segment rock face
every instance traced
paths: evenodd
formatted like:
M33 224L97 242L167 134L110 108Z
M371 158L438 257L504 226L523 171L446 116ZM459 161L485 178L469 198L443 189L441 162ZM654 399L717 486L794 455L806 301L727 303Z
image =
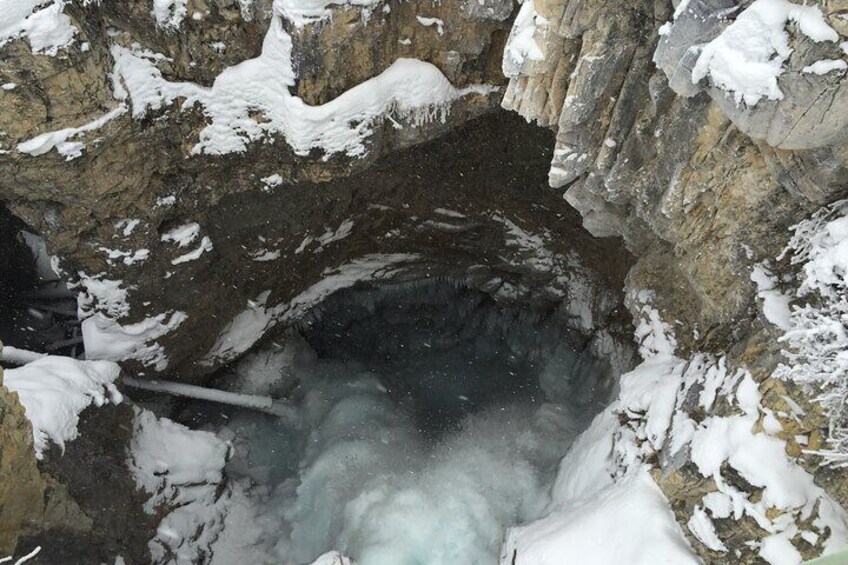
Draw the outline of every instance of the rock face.
M0 388L0 460L0 499L2 503L0 507L0 553L6 555L14 552L18 537L24 532L36 527L42 522L44 494L47 488L45 479L37 468L32 441L32 429L16 396L10 393L4 388Z
M680 69L678 62L668 63L673 53L691 52L674 46L685 40L689 46L715 37L729 21L719 19L720 7L709 8L710 19L698 16L709 7L699 2L690 5L661 40L656 31L660 24L672 18L671 5L637 2L624 11L616 3L536 2L531 5L546 22L535 27L536 42L544 56L505 64L505 70L512 75L503 105L558 132L550 179L553 186L566 188L565 198L582 213L584 226L598 236L622 235L631 251L642 257L631 275L632 287L673 289L659 294L677 302L667 309L707 338L718 328L728 328L750 306L751 294L745 266L778 253L786 238L786 229L816 206L837 197L844 185L839 176L845 166L845 147L833 145L834 137L809 137L807 151L788 152L742 124L774 117L774 108L795 113L795 98L809 100L832 89L835 75L803 80L810 92L745 108L736 105L728 94L713 87L709 96ZM795 67L818 56L798 49L791 63ZM781 78L780 86L797 84L790 72ZM839 122L838 108L827 119ZM652 282L650 272L663 272ZM654 56L661 70L653 68Z
M127 459L132 432L133 408L125 403L117 406L93 407L83 412L79 428L80 437L69 444L64 452L54 448L40 466L44 475L50 479L50 484L62 494L65 508L53 509L47 500L51 518L39 528L30 530L19 540L19 548L43 547L39 557L47 563L96 563L109 562L119 555L129 564L149 563L150 558L148 543L154 536L161 517L144 511L145 494L138 490L129 469Z
M109 6L90 3L67 4L65 13L76 30L74 42L53 56L35 53L27 36L4 44L0 84L12 85L0 97L0 130L4 130L0 198L10 211L43 235L66 280L80 285L87 355L123 359L126 371L198 383L243 353L257 341L297 319L334 290L374 279L389 283L443 277L532 309L551 311L584 337L585 353L606 363L610 375L630 365L630 326L620 289L632 259L617 241L597 241L579 227L579 217L545 181L553 143L550 133L497 108L504 79L499 64L511 21L512 2L393 3L375 8L333 7L333 20L282 20L280 3L190 3L178 31L157 24L148 1ZM62 457L49 457L38 472L64 489L80 510L59 522L80 524L81 532L42 527L13 527L19 547L40 544L47 562L67 562L83 556L98 564L120 555L129 563L144 563L158 516L147 516L126 473L125 450L131 428L125 406L97 412ZM314 117L325 104L339 104L355 87L392 69L397 58L412 57L432 63L368 91L356 122L334 129L364 148L362 154L327 150L322 137L303 155L281 131L265 132L238 151L220 154L193 153L212 121L210 97L195 103L161 93L191 83L194 94L211 91L227 70L283 48L291 40L290 66L297 77L295 84L274 83L273 98ZM448 96L439 104L408 108L397 92L414 97L419 73L436 80L422 85ZM240 136L270 124L272 109L251 107L238 119ZM114 73L119 60L131 60L143 76ZM387 92L387 104L374 113L370 102ZM17 508L11 525L31 519ZM115 99L123 89L133 92L129 99Z
M792 25L791 54L786 60L784 74L779 86L782 97L776 100L764 100L754 106L741 105L732 94L712 84L706 88L703 81L695 82L691 77L698 58L695 45L713 39L729 27L726 10L734 8L733 3L695 0L677 15L666 36L659 42L654 59L668 78L670 87L679 95L689 97L706 90L710 97L742 132L775 148L793 150L813 149L844 144L848 139L848 116L844 110L848 101L848 87L843 79L844 72L828 72L820 75L806 67L818 60L840 61L843 55L836 32L829 42L808 31L805 35L805 21ZM835 2L822 5L825 19L835 32L840 29L845 33L844 20L840 17L845 6Z
M293 297L365 247L360 243L382 237L396 220L397 211L386 211L385 206L412 204L413 183L425 184L436 200L433 183L415 179L385 199L368 176L343 180L392 150L424 141L496 106L498 85L504 82L498 66L508 29L511 3L402 3L373 7L334 9L332 22L315 13L284 20L285 3L190 3L176 33L173 13L157 26L148 1L110 7L86 3L70 5L65 13L76 28L75 40L55 57L33 53L25 38L5 44L2 81L10 86L0 98L0 128L9 151L0 155L3 200L12 211L45 236L70 280L124 281L108 297L91 288L92 310L108 316L107 327L131 327L121 335L161 336L162 354L148 350L143 338L121 356L143 358L152 369L171 368L187 380L215 369L215 360L199 366L227 324L258 295L273 288L270 305ZM451 98L437 106L408 110L394 92L408 81L384 83L375 90L391 94L377 116L368 110L342 133L365 144L366 153L353 158L312 148L312 155L298 155L280 134L267 136L238 153L191 156L206 119L203 104L185 105L161 93L174 84L212 85L225 69L278 48L273 38L292 45L289 62L297 78L290 91L315 108L386 70L400 56L432 61L440 71L426 66L409 75L412 81L425 70ZM96 122L98 127L55 145L53 137L29 155L18 146L40 134ZM269 112L249 102L240 123L261 127ZM178 227L197 224L196 241L167 241L167 234ZM341 254L323 253L325 245L348 235L352 221L352 235ZM412 250L417 246L389 243L370 247L371 251ZM120 61L129 58L137 72L116 75ZM399 214L424 222L414 206ZM151 89L158 91L156 102L144 103ZM126 88L132 93L128 101L116 100ZM526 143L532 152L539 134ZM143 88L158 76L160 85ZM298 264L297 272L280 266Z
M809 21L787 16L789 51L774 84L780 98L743 99L713 76L692 80L703 47L741 19L751 3L684 1L675 9L666 3L635 2L623 9L619 2L533 1L522 5L534 40L532 48L516 49L518 22L506 50L504 69L511 79L502 104L558 134L550 174L550 185L564 189L564 197L581 212L584 227L599 237L621 236L637 259L627 278L628 305L638 317L640 291L651 290L652 301L674 327L680 350L728 352L730 365L749 369L758 383L764 406L777 416L788 454L806 468L833 499L844 505L845 471L819 466L820 460L808 452L826 447L827 423L820 406L811 401L808 392L772 376L776 365L785 361L778 338L781 332L763 319L749 275L754 264L775 259L787 242L789 228L823 204L844 197L847 160L845 100L847 84L844 71L817 74L803 68L823 59L843 60L839 42L846 40L842 6L834 2L816 6L830 30L822 39L809 31ZM750 543L769 534L753 521L715 520L717 535L728 551L711 549L690 529L689 520L704 494L717 490L712 480L701 476L686 455L670 460L661 453L653 464L656 476L694 548L709 562L741 562L760 562ZM697 421L734 414L737 409L722 403L693 417ZM806 559L822 549L799 539L792 541ZM738 487L756 498L757 489L749 484Z

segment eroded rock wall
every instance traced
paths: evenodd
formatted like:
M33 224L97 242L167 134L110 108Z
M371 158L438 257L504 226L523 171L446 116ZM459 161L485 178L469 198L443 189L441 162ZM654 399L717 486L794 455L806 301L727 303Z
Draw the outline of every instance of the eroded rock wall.
M0 553L5 555L13 553L17 544L17 540L21 533L37 528L43 518L43 500L46 487L44 478L37 467L33 448L32 429L16 396L12 394L5 388L0 388L0 480L0 526Z
M790 152L739 125L740 120L774 115L774 108L786 108L799 98L810 99L843 85L838 76L807 76L802 80L791 72L781 77L781 85L805 84L809 92L779 101L766 100L754 107L728 106L728 94L714 87L708 95L683 72L664 64L672 42L688 41L688 47L715 37L729 21L720 19L719 8L693 4L676 20L670 36L660 37L659 26L674 16L671 4L636 1L623 11L618 3L554 2L536 1L530 4L541 19L532 27L538 56L505 57L505 70L511 77L503 105L558 133L550 177L551 186L562 188L566 199L582 213L584 225L597 236L622 235L633 252L644 257L631 275L635 286L678 289L660 294L676 302L668 308L701 336L709 336L715 328L727 328L751 307L751 286L745 275L746 266L777 254L786 239L787 228L822 203L837 198L844 190L845 146L811 136L807 150ZM796 48L792 68L820 56ZM702 29L692 20L705 9L712 15L709 29ZM840 22L837 9L824 8L829 22ZM826 121L841 124L841 110L833 109ZM689 88L670 86L668 76ZM663 273L649 281L650 270ZM813 44L802 37L796 40L802 45ZM828 49L840 49L833 41Z
M167 13L161 22L148 1L112 5L84 2L64 5L64 15L75 30L72 42L51 54L39 53L28 36L4 40L0 77L6 86L0 99L0 130L4 131L0 197L13 212L43 234L70 280L122 281L117 295L93 297L92 308L124 326L142 323L147 336L170 332L165 354L188 378L201 372L197 365L225 325L260 293L274 288L281 298L306 289L327 268L341 265L337 258L315 261L318 250L297 247L308 238L315 240L354 219L354 235L380 213L363 201L352 204L353 190L317 184L365 169L382 155L443 133L496 106L501 51L509 26L512 3L390 3L362 7L336 6L329 17L281 18L279 2L188 2L183 13ZM288 44L296 83L289 88L282 59L279 77L245 89L266 88L276 96L298 95L304 108L316 108L381 73L402 57L432 62L440 71L421 67L449 94L469 86L469 93L410 114L396 81L377 86L387 93L387 118L367 110L346 134L368 146L360 156L328 154L317 148L309 155L298 155L281 135L270 135L238 152L221 155L193 155L209 107L162 95L169 85L193 85L190 89L213 87L223 72ZM71 137L72 148L50 137L42 148L26 153L20 144L46 133L88 125L96 125ZM190 249L160 240L171 229L196 222L201 234ZM267 110L246 105L241 123L262 128ZM121 53L130 58L141 74L117 74ZM292 269L279 267L288 260L301 266L300 281L287 288ZM136 353L161 371L165 365L158 351ZM186 254L197 249L206 255L192 263ZM353 100L354 106L378 94L368 93ZM132 92L129 99L120 100L124 88ZM153 90L155 102L144 98Z
M116 555L122 555L128 563L145 563L148 559L147 544L156 528L156 517L142 512L143 495L137 492L126 464L128 442L132 428L132 410L128 405L84 411L80 428L81 437L63 449L53 446L41 461L37 461L33 441L33 429L17 394L2 386L2 368L0 368L0 554L20 557L38 548L39 559L47 563L97 563L113 560Z
M621 236L637 259L627 278L628 305L636 318L647 295L674 331L680 352L705 351L728 353L730 366L750 369L763 397L763 407L780 422L765 432L761 421L756 433L771 433L786 443L787 455L808 471L833 499L844 505L845 471L824 466L812 452L827 448L828 419L810 391L774 376L776 367L786 361L782 331L764 317L751 276L752 269L765 260L780 276L793 268L774 261L790 239L789 228L822 205L846 196L848 158L843 97L846 89L845 72L812 73L804 68L823 58L840 69L845 38L844 7L838 3L814 3L830 30L814 41L795 19L785 21L788 46L774 86L781 95L753 102L723 87L714 77L699 80L693 73L702 48L739 19L751 2L627 3L551 2L536 0L522 5L533 44L517 40L521 13L505 53L504 71L511 77L503 105L558 133L549 180L581 214L585 228L600 237ZM686 453L671 454L667 448L650 463L683 528L697 552L709 562L760 562L755 547L769 532L751 518L713 520L723 552L707 546L689 522L705 494L717 490L714 481L701 475ZM739 413L734 405L720 402L707 411L692 409L697 424ZM722 474L755 499L760 491L727 467ZM795 537L794 546L806 559L819 554L823 547Z
M2 48L19 56L5 60L4 77L13 85L0 100L9 151L0 156L0 168L7 167L1 195L10 210L44 235L66 278L83 290L83 331L89 355L123 360L145 372L168 372L183 380L198 380L242 352L283 317L292 318L287 305L330 273L352 268L367 279L357 260L398 262L425 276L464 276L523 279L518 287L540 289L565 272L553 272L545 257L529 267L503 259L508 247L554 244L556 254L578 253L567 267L589 277L597 290L606 278L622 278L629 258L620 252L611 266L592 259L614 250L616 243L596 243L572 228L573 212L543 185L549 146L545 133L507 117L479 117L495 108L503 81L499 66L512 4L447 2L333 7L331 16L289 17L285 2L252 4L247 13L238 4L189 5L178 27L157 26L145 1L117 7L88 4L68 6L67 15L78 28L75 41L53 57L31 53L24 37ZM270 129L275 121L268 99L308 116L300 126L309 131L313 119L326 129L313 138L307 155L290 132ZM260 328L245 343L231 344L228 330L257 314ZM221 85L224 77L252 64L244 80L269 72L266 82ZM473 117L479 119L448 142L415 148L419 143L458 128ZM418 88L424 88L424 107L406 107ZM224 138L240 147L203 144ZM295 80L289 88L284 67L289 63ZM92 129L67 133L88 119ZM347 115L356 117L350 124L332 124ZM373 102L385 98L389 105L373 110ZM608 306L594 312L601 321Z

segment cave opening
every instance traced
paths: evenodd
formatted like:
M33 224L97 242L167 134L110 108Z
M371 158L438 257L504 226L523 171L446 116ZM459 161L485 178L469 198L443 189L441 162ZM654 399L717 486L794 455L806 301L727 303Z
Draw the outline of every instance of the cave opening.
M288 398L299 412L299 424L247 410L194 401L180 403L178 419L194 428L207 429L230 441L234 449L227 467L241 511L228 514L224 531L214 548L213 564L247 556L255 562L309 563L327 552L338 551L364 564L447 563L494 563L505 528L537 518L542 512L562 454L615 392L614 371L588 347L589 337L570 326L559 303L531 304L505 301L453 279L436 277L403 282L358 285L332 294L292 326L217 375L215 385L226 390Z
M228 300L240 306L245 296L264 296L261 307L282 308L311 283L318 286L366 253L401 254L416 258L380 277L371 275L325 296L296 316L268 329L261 341L238 352L225 367L191 380L177 357L161 378L180 384L192 382L217 391L272 399L285 405L294 418L279 418L252 409L124 387L123 391L135 407L213 435L231 446L218 496L228 499L222 524L206 516L218 498L185 523L203 525L203 559L212 564L250 563L305 564L336 550L364 565L496 563L505 530L543 516L559 463L573 441L616 394L617 378L631 361L629 317L622 305L621 284L629 259L616 242L597 240L582 229L571 208L546 188L540 164L549 162L547 135L504 126L505 116L495 114L470 126L469 133L490 140L500 151L456 151L464 136L456 134L378 163L376 179L368 176L351 196L351 208L364 210L351 234L331 248L309 248L295 275L269 262L267 272L241 260L242 244L260 230L266 240L305 236L301 224L258 225L273 195L242 199L216 211L226 232L246 231L231 241L214 233L215 220L205 222L222 258L214 269L243 268L226 286L237 291ZM21 299L25 315L33 302L31 293L50 285L59 285L68 316L50 312L64 334L22 341L19 323L6 343L85 359L74 296L56 276L49 284L34 266L45 253L22 235L35 232L9 214L2 245L16 245L13 256L29 270L7 294ZM462 187L449 197L429 189L435 165L447 157L474 161L449 169L440 186ZM191 545L160 527L149 545L164 555ZM123 384L161 376L130 361L124 365ZM132 294L134 310L151 301L151 316L163 309L155 296ZM232 318L263 311L250 302ZM86 302L93 279L75 287ZM176 500L176 511L161 521L168 524L184 510ZM180 341L195 340L197 328L179 336ZM188 320L215 319L212 311ZM411 167L401 182L396 171ZM334 186L331 194L344 194L344 186Z
M376 374L392 400L410 413L422 433L436 437L441 433L455 429L465 417L494 404L516 402L566 402L589 409L606 391L601 383L587 379L578 393L576 380L569 377L577 372L592 372L591 361L580 353L586 339L559 323L553 308L531 308L499 303L485 292L469 288L449 279L426 280L339 292L317 307L309 322L301 324L300 333L317 357L364 367ZM570 382L566 384L551 381L554 374Z

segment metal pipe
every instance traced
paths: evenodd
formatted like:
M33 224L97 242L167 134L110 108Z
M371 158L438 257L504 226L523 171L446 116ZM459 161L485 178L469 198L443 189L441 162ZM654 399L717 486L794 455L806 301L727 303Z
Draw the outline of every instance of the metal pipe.
M170 381L158 380L143 380L124 376L122 381L125 385L133 388L191 398L257 410L269 414L287 419L295 422L299 421L298 411L286 401L270 398L272 397L236 393Z
M42 358L47 356L47 354L30 351L10 346L3 345L0 348L0 361L18 365L24 365L28 363Z

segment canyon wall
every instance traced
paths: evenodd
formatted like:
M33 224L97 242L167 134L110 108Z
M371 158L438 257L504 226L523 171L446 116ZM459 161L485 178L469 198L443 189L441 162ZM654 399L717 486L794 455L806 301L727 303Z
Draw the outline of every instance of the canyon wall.
M799 15L780 14L787 4L761 2L746 14L752 4L703 0L633 3L535 0L524 4L506 51L504 69L510 77L503 105L556 132L556 146L548 180L581 214L584 227L599 237L620 236L637 259L627 278L627 300L636 320L643 316L644 290L675 334L679 352L710 352L727 358L730 366L750 370L763 397L764 411L777 415L776 437L786 441L786 449L838 503L846 505L846 472L823 465L814 452L828 449L828 418L809 390L774 376L776 367L785 362L782 330L765 318L752 273L758 265L789 281L795 268L777 260L792 233L789 229L823 205L844 197L848 188L848 125L844 55L847 5L839 2L813 3L812 12ZM759 562L759 541L769 535L768 525L749 518L713 517L717 538L708 546L691 521L706 493L717 492L716 479L701 475L688 454L665 446L650 465L695 550L710 562ZM758 61L778 61L773 83L757 92L735 82L732 69L719 67L720 50L734 41L732 26L743 30L753 44L761 19L750 16L766 5L787 35L768 39L787 48ZM678 411L688 406L697 425L740 412L730 403L699 410L692 391ZM749 484L729 466L723 476L753 500L763 493L762 485ZM733 61L753 81L756 74L740 43ZM817 555L822 546L795 538L795 547L806 558ZM713 56L710 76L699 78L703 52ZM833 71L819 74L812 69L818 60L832 61ZM523 25L530 43L517 39ZM773 520L783 513L771 508Z

